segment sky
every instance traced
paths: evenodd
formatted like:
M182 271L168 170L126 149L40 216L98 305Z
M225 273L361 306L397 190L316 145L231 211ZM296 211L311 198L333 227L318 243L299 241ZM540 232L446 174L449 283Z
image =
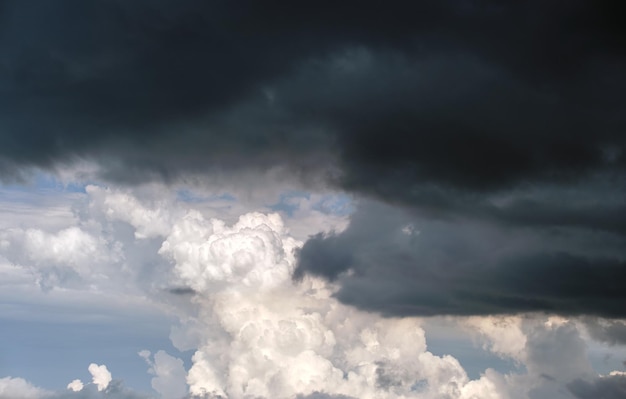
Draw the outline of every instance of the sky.
M0 1L0 399L554 399L626 399L626 116L625 33L616 1L553 0L514 2L484 0L352 1L57 0Z

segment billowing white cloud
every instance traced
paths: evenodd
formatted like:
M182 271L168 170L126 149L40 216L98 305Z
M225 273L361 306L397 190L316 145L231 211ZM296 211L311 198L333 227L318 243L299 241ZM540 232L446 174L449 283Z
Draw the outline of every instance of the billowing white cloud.
M492 375L491 381L497 385L502 397L543 399L572 397L566 388L572 381L596 379L598 375L591 367L587 350L587 344L584 340L580 325L574 321L554 316L530 315L525 317L513 316L501 316L473 317L460 320L463 325L475 329L485 340L485 348L502 357L511 359L524 367L524 373L511 373L505 376L498 376L495 372L487 370L486 375Z
M136 198L127 192L105 188L93 185L88 185L85 189L91 200L91 206L103 211L109 219L123 221L128 223L135 228L135 238L146 238L166 235L170 229L170 211L169 203L164 200L156 200L152 206L147 206L143 204Z
M525 349L527 341L527 337L522 330L522 317L518 316L477 316L473 317L469 317L463 321L467 326L476 331L486 339L485 348L503 357L509 357L517 361L521 361L525 360Z
M143 350L138 353L150 366L149 373L153 374L151 385L154 390L159 393L162 398L167 399L179 399L187 395L188 391L188 387L186 381L186 377L187 373L182 360L173 356L162 350L158 351L152 358L150 351Z
M98 365L94 363L91 363L88 368L88 370L91 374L93 383L97 386L98 391L102 391L106 389L112 380L112 376L105 365Z
M17 228L8 228L0 231L0 255L5 257L8 261L31 274L42 289L49 290L58 287L76 286L88 281L101 281L109 279L112 265L120 264L123 260L122 246L120 242L103 234L101 227L93 223L82 226L70 226L54 231L47 231L39 227Z
M234 226L228 228L223 221L216 219L206 220L199 212L191 211L175 224L171 233L164 242L159 252L175 261L175 271L182 283L200 292L207 291L215 286L240 285L257 289L270 289L290 279L295 261L295 249L300 243L286 235L282 220L278 214L265 215L260 213L253 213L242 215Z
M75 379L67 385L67 389L72 391L77 392L81 391L83 389L84 385L81 380L77 379Z
M21 378L3 377L5 378L0 378L0 399L38 399L44 396L47 392L34 386L27 381Z
M3 249L9 254L13 248L30 261L36 263L49 263L66 265L78 268L88 260L103 256L101 244L97 238L78 227L72 226L53 233L47 232L36 228L20 229L8 229L2 232Z
M162 190L154 187L140 198L134 192L90 186L68 224L7 227L0 231L0 275L22 285L47 274L47 285L64 288L28 297L51 302L63 297L79 314L80 307L97 309L108 306L134 313L151 307L174 315L180 319L170 336L178 350L195 350L188 370L182 360L164 351L139 353L149 363L152 387L160 397L171 399L194 395L222 396L229 399L360 398L537 399L557 397L571 381L592 381L596 377L588 362L585 343L575 321L541 316L501 316L452 318L463 335L468 329L477 333L485 349L520 366L518 370L507 371L488 369L472 381L452 351L447 355L438 356L430 353L419 317L387 318L343 305L335 299L336 286L324 280L308 276L295 283L292 278L302 237L313 230L341 229L343 215L324 212L318 203L325 197L296 197L287 201L294 209L286 220L281 214L244 211L237 218L232 215L242 209L234 207L219 218L219 212L209 206L158 195ZM93 384L72 381L63 392L50 397L141 397L119 389L105 365L90 364ZM19 379L4 379L2 389L31 388L32 398L45 392ZM84 284L72 286L62 281L63 273L75 273ZM418 234L412 226L408 233Z
M507 399L515 397L509 394L507 387L507 381L503 376L492 369L487 369L484 374L477 380L470 381L461 388L460 399Z
M417 318L384 318L342 305L332 297L334 288L323 280L309 277L296 284L291 278L295 265L295 252L302 244L290 236L278 214L247 213L231 226L218 219L208 219L198 212L191 211L177 221L158 252L173 261L177 285L188 287L195 293L193 300L198 307L197 321L203 327L193 329L199 344L186 380L193 395L219 395L234 399L250 397L287 398L323 391L330 394L361 398L443 397L468 398L476 391L496 393L495 385L486 377L469 385L470 380L458 361L450 356L438 357L427 351L424 333Z

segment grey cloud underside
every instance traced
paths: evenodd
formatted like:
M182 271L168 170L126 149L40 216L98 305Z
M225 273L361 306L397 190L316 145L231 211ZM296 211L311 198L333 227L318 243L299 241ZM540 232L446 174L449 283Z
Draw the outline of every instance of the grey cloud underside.
M196 294L196 291L189 287L173 287L175 288L171 288L167 291L171 294L176 295L192 295Z
M124 387L122 381L118 380L113 380L105 390L99 392L94 386L90 385L85 386L81 391L76 392L69 390L62 392L56 392L45 396L46 398L53 399L153 399L153 397L149 395L138 393L128 388Z
M622 399L626 397L626 376L622 375L616 375L614 376L603 377L591 382L582 380L576 380L568 384L568 389L576 398L583 399Z
M622 345L626 344L626 322L622 321L613 321L592 319L584 321L588 330L593 338L599 341L605 342L611 345Z
M626 240L623 235L569 227L553 227L503 226L486 221L467 218L436 219L378 203L365 202L361 204L349 227L340 234L316 235L307 241L299 254L300 261L294 277L298 279L307 273L323 276L339 283L340 288L336 295L343 302L389 315L427 315L447 314L460 315L529 312L546 312L570 315L585 314L609 317L626 317L626 294L622 286L626 276L626 263L624 259ZM612 329L600 329L596 335L603 334L615 340L620 338L610 333L620 333L616 326Z
M304 395L299 395L294 399L353 399L353 398L343 395L334 395L318 392L316 392L309 395L303 396Z
M405 209L407 213L363 205L347 232L334 236L311 238L302 250L297 277L309 272L340 281L340 300L390 314L462 314L537 311L623 316L625 307L619 282L624 280L626 212L624 31L615 1L529 1L517 4L492 1L357 2L99 1L66 1L7 1L0 3L0 177L15 178L27 166L51 168L83 158L98 161L106 178L125 183L156 179L173 180L189 174L205 175L263 171L279 165L306 183L318 178L335 187ZM401 229L411 222L421 235L402 235Z

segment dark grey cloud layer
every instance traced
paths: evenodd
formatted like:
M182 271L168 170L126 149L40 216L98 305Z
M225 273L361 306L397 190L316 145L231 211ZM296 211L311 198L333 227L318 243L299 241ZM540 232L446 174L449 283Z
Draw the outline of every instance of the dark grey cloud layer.
M68 1L2 2L1 60L2 130L0 153L7 174L17 164L49 165L72 156L98 157L110 168L130 166L140 172L171 177L186 171L202 171L217 167L254 167L317 159L317 152L332 153L342 172L341 186L385 197L391 196L413 202L412 188L424 181L472 189L503 187L531 179L571 179L588 170L624 167L623 68L623 31L613 2L532 1L517 5L486 1L376 2L303 2L149 1L125 2L112 0L91 2Z
M619 285L624 276L626 220L625 47L624 30L616 1L490 1L284 2L63 0L0 2L0 177L16 178L29 166L49 168L83 159L96 161L107 178L123 182L261 171L281 166L306 183L314 180L406 210L408 216L394 216L390 210L361 209L345 234L311 239L302 250L298 275L313 273L341 281L340 300L391 314L478 313L536 311L624 316L624 298ZM419 236L397 234L409 222L424 232Z
M576 228L555 226L538 228L525 226L498 225L488 221L465 218L435 219L421 216L413 210L404 210L377 203L362 203L347 229L340 234L318 235L308 240L300 252L300 261L295 274L296 279L307 273L324 276L341 284L336 296L343 302L390 315L485 314L523 312L551 312L571 315L586 314L626 318L626 295L622 282L626 280L626 264L624 260L625 236ZM614 330L597 330L606 334Z
M602 320L592 319L590 320L585 320L585 324L591 336L596 340L607 343L610 345L622 345L626 344L626 321Z
M575 397L581 399L621 399L626 398L626 376L622 375L613 375L615 376L602 377L592 382L581 380L576 380L568 384L568 388Z

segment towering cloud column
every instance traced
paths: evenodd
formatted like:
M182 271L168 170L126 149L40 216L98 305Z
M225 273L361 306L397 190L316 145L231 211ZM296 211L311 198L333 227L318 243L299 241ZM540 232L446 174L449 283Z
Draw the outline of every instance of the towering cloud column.
M196 395L223 396L233 399L249 397L286 398L318 392L363 398L438 397L463 397L463 389L469 382L466 373L455 359L449 356L437 357L426 351L424 335L417 318L383 318L342 305L332 297L334 287L323 280L307 276L297 284L291 278L296 262L296 251L303 244L290 237L278 214L245 213L232 227L216 219L207 220L200 213L192 211L176 222L161 248L160 254L172 260L178 284L194 291L193 301L198 307L197 322L201 327L195 332L201 336L187 378L191 393ZM480 382L474 381L472 390Z

